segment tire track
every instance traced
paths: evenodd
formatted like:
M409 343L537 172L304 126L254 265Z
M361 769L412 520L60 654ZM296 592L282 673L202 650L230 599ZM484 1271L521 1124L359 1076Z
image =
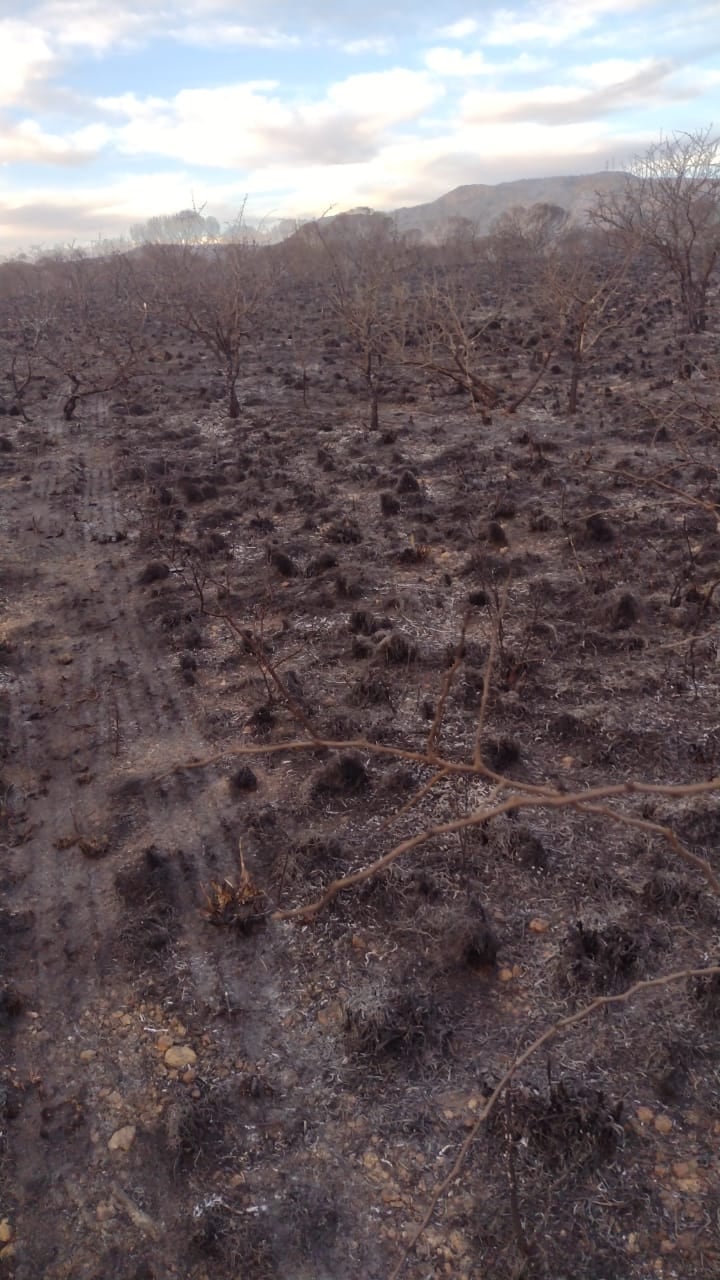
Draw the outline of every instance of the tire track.
M17 1276L22 1280L66 1276L71 1222L87 1247L95 1225L78 1208L78 1189L63 1173L99 1163L92 1133L98 1128L97 1099L78 1069L78 1030L107 1007L109 982L118 1005L135 1000L133 968L121 972L117 955L108 969L108 941L121 935L128 909L115 888L119 870L137 865L144 849L153 845L167 852L172 873L178 926L169 959L177 971L163 976L177 988L176 1002L202 1015L222 1007L245 1007L248 982L262 990L244 1037L256 1051L263 1040L267 1006L277 1000L276 964L268 947L256 946L242 973L232 955L206 947L199 915L200 886L236 867L232 811L200 774L180 772L159 784L153 778L172 759L205 755L209 749L193 718L193 691L182 690L142 618L129 545L115 540L123 525L114 487L111 448L71 433L41 462L31 494L16 491L15 558L31 567L13 605L25 624L21 668L12 692L13 757L9 775L19 806L7 861L6 976L19 993L26 1013L15 1024L13 1073L22 1088L23 1104L9 1129L12 1204L18 1237Z

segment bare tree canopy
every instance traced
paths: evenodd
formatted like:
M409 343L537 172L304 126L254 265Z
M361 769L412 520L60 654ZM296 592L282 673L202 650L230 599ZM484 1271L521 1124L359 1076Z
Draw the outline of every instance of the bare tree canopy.
M720 137L713 135L711 126L703 130L676 133L655 143L632 166L624 189L619 193L599 197L592 215L597 222L635 240L657 256L675 279L687 327L691 333L703 332L707 325L707 301L709 285L720 255Z

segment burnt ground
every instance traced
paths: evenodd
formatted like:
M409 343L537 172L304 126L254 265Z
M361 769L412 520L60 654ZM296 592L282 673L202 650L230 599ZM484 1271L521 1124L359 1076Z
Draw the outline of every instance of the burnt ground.
M308 401L260 361L247 371L243 420L231 423L211 394L199 409L194 361L185 358L132 404L86 403L76 424L48 414L3 428L0 667L2 844L0 850L0 1271L24 1279L352 1280L388 1277L489 1094L518 1052L554 1021L642 979L717 962L720 907L701 871L683 861L660 833L568 808L527 808L433 839L335 900L311 922L275 918L425 827L460 817L487 803L495 785L481 776L448 776L408 807L433 772L423 763L362 748L268 750L316 734L423 753L447 669L458 659L442 722L440 749L454 761L471 757L492 636L497 640L482 738L484 761L512 785L547 784L570 792L612 782L699 783L718 774L718 529L709 505L717 500L717 408L685 421L670 382L626 384L600 377L575 421L553 412L554 387L517 414L482 425L456 397L389 397L379 434L366 430L362 405L316 370ZM526 1062L490 1116L404 1268L408 1278L698 1279L720 1273L719 982L687 979L598 1012ZM674 829L686 848L719 869L720 800L709 795L627 797L622 811Z

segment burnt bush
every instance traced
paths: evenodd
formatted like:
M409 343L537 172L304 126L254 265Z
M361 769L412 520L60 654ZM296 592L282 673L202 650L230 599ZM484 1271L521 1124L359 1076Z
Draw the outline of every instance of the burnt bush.
M312 783L312 796L318 798L332 796L355 795L368 789L370 785L370 777L366 766L357 754L347 753L335 756L318 773Z
M587 927L580 920L568 933L561 963L566 979L573 983L587 985L599 993L615 992L628 986L637 974L646 946L638 932L613 922L597 927Z
M167 579L170 575L170 568L166 563L159 561L149 561L139 576L138 581L140 585L147 585Z
M406 984L354 993L344 1007L344 1035L348 1052L355 1056L381 1064L400 1059L407 1063L418 1060L430 1053L442 1053L450 1042L451 1030L444 1016L429 992L412 981Z
M554 1173L571 1168L596 1168L611 1161L618 1150L623 1137L621 1121L623 1103L609 1101L602 1092L588 1088L581 1084L571 1084L560 1081L545 1092L528 1089L517 1089L512 1095L510 1111L510 1135L520 1151L524 1151L524 1161ZM497 1134L506 1127L506 1118L496 1111L491 1129Z

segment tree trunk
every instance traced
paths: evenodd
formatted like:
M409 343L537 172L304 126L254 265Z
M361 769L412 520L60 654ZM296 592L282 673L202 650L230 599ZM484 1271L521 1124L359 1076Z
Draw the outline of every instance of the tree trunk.
M371 393L371 411L370 424L371 430L375 431L379 430L379 399L377 387L373 385Z
M578 406L578 397L582 368L582 360L574 357L572 366L570 384L568 398L568 414L573 415L577 412Z
M232 378L229 382L228 413L229 418L236 421L240 416L241 411L236 389L236 378Z

